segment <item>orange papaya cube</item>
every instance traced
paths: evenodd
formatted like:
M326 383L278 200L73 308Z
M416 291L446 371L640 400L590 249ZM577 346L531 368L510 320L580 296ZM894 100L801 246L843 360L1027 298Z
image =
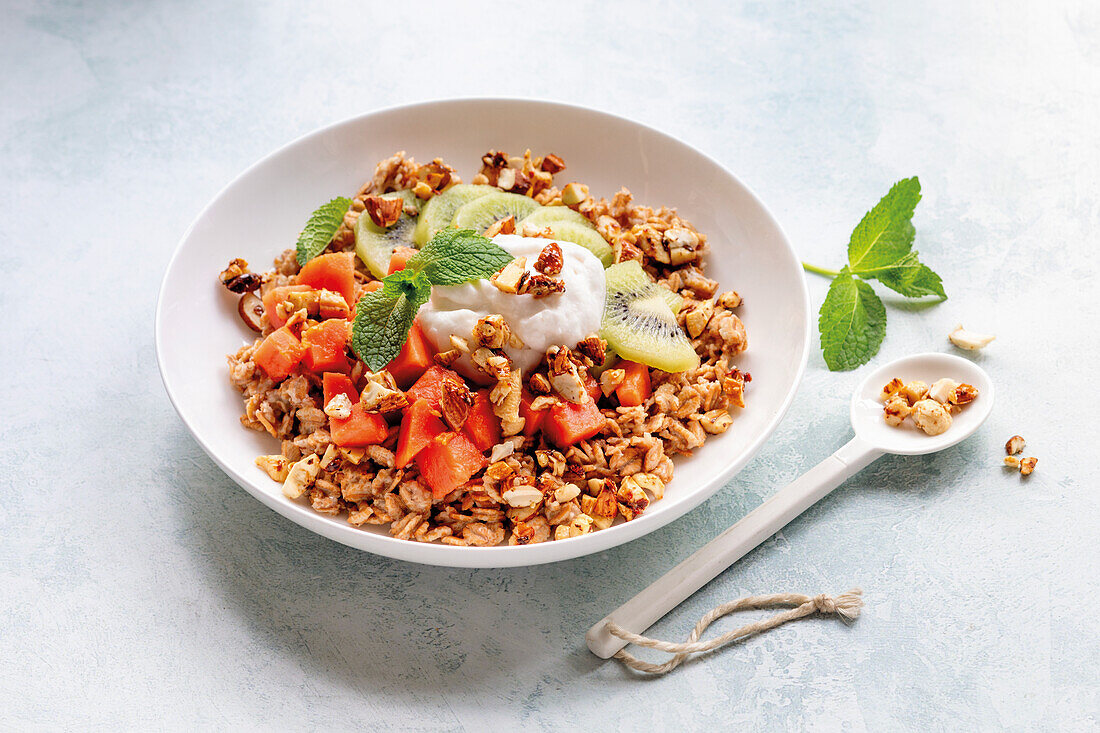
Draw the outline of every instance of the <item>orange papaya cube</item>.
M394 378L398 385L404 389L418 380L428 369L434 365L434 350L420 327L419 323L414 320L405 343L396 358L388 364L385 368Z
M542 426L542 431L547 440L563 450L594 436L604 427L606 421L595 402L588 401L582 404L564 402L549 408Z
M621 406L641 406L651 395L650 375L648 366L634 361L623 360L615 367L625 370L625 378L615 392Z
M384 418L380 413L367 411L362 402L356 402L352 407L351 416L343 419L330 417L330 432L333 442L337 445L343 447L361 447L380 444L385 441L388 433L388 426Z
M325 289L339 293L349 305L355 301L356 284L354 274L354 252L338 252L318 256L306 263L298 273L298 285L307 285L316 289Z
M350 372L351 365L346 354L349 333L347 320L342 319L329 319L308 328L302 332L302 343L307 349L302 363L313 372Z
M359 401L358 393L348 375L340 373L325 372L322 377L322 382L324 405L327 406L334 396L339 394L343 394L347 396L350 402L354 404Z
M425 447L437 436L447 432L447 428L437 413L426 400L420 399L412 403L406 410L402 418L395 458L395 467L403 468Z
M493 411L491 402L489 398L489 389L481 389L473 394L474 401L470 408L462 430L463 434L481 451L487 451L501 441L502 430L500 421Z
M584 379L584 387L586 391L590 396L594 402L598 402L603 395L598 382L595 378L586 372Z
M399 246L392 252L387 274L391 274L404 269L409 259L418 252L415 248L403 246Z
M537 433L542 426L547 414L548 409L544 408L537 411L532 409L533 396L525 387L521 394L521 398L519 410L519 414L525 421L524 426L522 431L524 435L529 437Z
M281 381L293 373L305 354L306 348L301 342L288 328L284 326L273 332L263 341L253 354L253 361L266 373L268 377L277 382Z
M434 437L429 444L416 454L416 462L421 476L432 489L434 499L440 499L463 485L487 464L487 460L472 442L460 433L446 432Z
M445 381L452 380L458 383L462 383L462 377L455 372L438 365L433 365L424 372L411 388L406 391L407 398L411 403L417 399L426 399L434 410L439 410L441 398Z
M313 289L306 285L293 285L291 286L280 286L269 289L262 299L266 318L269 324L274 328L281 328L285 323L285 319L278 316L276 312L276 306L287 299L287 295L292 292L304 292Z

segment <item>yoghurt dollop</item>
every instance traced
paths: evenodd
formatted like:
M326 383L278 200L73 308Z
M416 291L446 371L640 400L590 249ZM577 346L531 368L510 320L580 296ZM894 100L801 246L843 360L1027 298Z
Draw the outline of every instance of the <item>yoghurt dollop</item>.
M485 315L500 314L511 330L523 343L522 347L505 346L503 350L512 360L513 368L526 371L535 366L551 345L572 345L599 331L604 306L605 282L603 264L588 249L569 242L504 234L493 237L492 241L514 256L526 258L528 272L534 272L533 266L541 250L552 241L556 241L562 252L564 263L559 277L564 283L566 291L541 298L528 294L520 295L502 292L485 278L455 286L434 286L430 300L419 310L418 319L423 332L440 352L451 349L450 336L454 334L469 341L476 322ZM476 370L468 356L464 356L451 367L471 378L484 382L485 376Z

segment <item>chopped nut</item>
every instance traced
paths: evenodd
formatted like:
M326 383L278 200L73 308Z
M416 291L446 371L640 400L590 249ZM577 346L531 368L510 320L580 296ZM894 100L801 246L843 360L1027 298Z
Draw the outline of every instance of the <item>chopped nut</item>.
M514 507L530 507L537 506L543 499L543 492L532 486L520 485L511 489L504 491L501 496L508 505Z
M1028 457L1020 460L1020 473L1025 476L1032 474L1036 466L1038 458L1032 457Z
M581 355L591 362L592 365L600 365L605 361L607 344L604 340L597 335L593 334L578 342L576 349Z
M502 460L498 460L491 463L484 474L493 481L501 481L513 475L514 469Z
M498 381L507 378L511 371L511 360L506 356L498 354L484 347L478 347L471 355L471 359L475 366Z
M263 319L265 311L262 301L253 293L244 293L238 303L238 312L243 322L252 330L258 333L262 333L263 327Z
M553 238L554 235L549 226L540 227L536 224L529 222L523 222L520 231L521 236L526 237L530 237Z
M346 419L351 416L352 408L352 403L348 395L344 393L340 393L333 396L323 409L324 413L332 418L341 419Z
M427 183L423 181L419 181L413 188L413 192L416 197L422 200L426 200L430 198L434 192L433 188Z
M592 520L588 515L581 513L574 517L566 524L560 525L555 528L555 540L559 540L582 536L591 532Z
M535 412L538 412L553 406L559 403L558 399L549 395L541 395L534 398L531 402L530 409Z
M280 454L274 455L264 455L258 456L255 460L256 465L264 471L273 480L280 483L286 480L288 473L288 465L286 459Z
M363 459L365 455L365 450L362 448L349 448L339 447L338 450L341 456L357 466Z
M605 369L600 376L600 388L604 396L608 396L618 388L622 384L625 379L625 369Z
M663 237L663 244L668 247L670 261L673 266L679 266L691 261L698 259L699 236L694 232L684 228L674 227L665 231Z
M986 346L994 340L996 336L967 331L960 323L948 336L949 340L957 347L967 350L978 350Z
M888 399L904 387L903 383L899 378L895 377L887 384L883 387L880 399L884 401L888 400Z
M292 499L298 499L317 477L321 469L319 456L315 454L310 454L295 463L290 467L282 488L284 495Z
M564 187L561 194L561 200L564 205L572 207L579 204L588 198L589 191L588 186L574 182L571 182Z
M404 392L391 386L385 385L379 380L372 378L375 374L368 378L366 387L361 395L360 401L367 412L388 412L406 407L409 401Z
M741 296L735 291L730 290L720 294L716 299L716 306L727 309L732 309L740 306L743 302Z
M555 276L559 275L562 269L564 262L563 254L559 245L555 242L551 242L544 247L538 256L534 265L534 269L548 276Z
M440 406L443 419L453 431L459 431L465 423L470 409L473 403L473 396L464 382L451 378L446 378L442 387Z
M948 404L955 395L956 390L960 385L955 380L948 378L941 378L933 383L928 390L928 397L942 404Z
M515 234L515 219L514 214L495 222L482 234L487 238L491 238L499 234Z
M327 469L338 456L338 447L331 442L326 448L324 453L320 461L320 467L323 469Z
M911 405L915 404L916 402L925 398L928 393L928 387L923 381L915 380L904 385L900 391L901 395L906 398Z
M227 268L220 273L219 278L225 287L231 292L240 294L253 292L259 288L263 280L261 276L250 272L247 260L236 258L231 260Z
M731 426L733 421L732 417L726 409L716 409L705 413L699 419L699 423L706 432L710 434L719 434L724 432Z
M525 275L526 261L525 257L518 257L507 264L501 270L490 277L490 282L500 290L507 293L517 293Z
M463 354L470 354L470 349L467 340L459 336L451 334L449 340L453 349L457 350Z
M494 413L501 420L503 436L515 435L521 431L525 424L525 419L519 416L519 409L522 392L521 374L517 371L509 373L507 377L498 381L491 391L489 397L492 404Z
M896 427L901 425L905 418L909 416L912 410L908 402L904 397L895 394L887 400L884 406L884 419L887 424Z
M445 367L449 367L462 356L462 352L457 349L452 349L444 352L437 353L434 357L435 362Z
M551 392L551 385L546 376L541 373L537 372L532 374L528 381L528 386L531 392L536 395L545 395Z
M644 490L653 494L655 500L659 500L663 498L665 489L665 483L660 477L652 473L638 473L628 477Z
M548 153L543 159L540 166L541 170L545 171L553 175L560 172L565 169L565 163L560 157L552 153Z
M534 528L523 521L517 521L513 527L513 532L511 540L514 544L521 545L525 545L531 543L534 537Z
M1014 456L1006 456L1004 459L1004 464L1006 467L1013 468L1018 470L1020 466L1020 459Z
M506 441L501 443L497 444L492 447L490 458L490 463L495 463L503 460L514 453L515 445L512 441Z
M508 325L502 316L498 314L493 314L482 317L476 323L472 335L474 340L479 346L491 349L499 349L509 342L510 332Z
M540 273L535 273L526 277L519 287L518 294L530 294L536 299L545 297L566 291L564 281L550 277Z
M567 483L556 489L554 493L554 499L560 503L566 503L578 497L581 493L580 488L572 483Z
M287 312L295 312L301 310L305 310L308 315L318 315L319 311L320 292L312 289L304 291L295 291L287 293L285 301Z
M502 168L499 172L496 185L503 190L508 191L514 187L516 182L516 170L511 168Z
M322 319L337 318L346 318L350 312L346 301L340 293L325 289L321 289L318 293L318 314Z
M634 482L629 482L624 480L617 493L617 497L620 508L625 504L632 512L635 515L642 513L648 506L650 501L643 489Z
M1022 451L1026 444L1025 439L1019 435L1014 435L1005 443L1005 450L1007 455L1013 455L1018 454Z
M404 202L400 197L384 198L379 195L368 195L363 200L366 212L373 223L380 228L388 228L397 222L403 212Z
M569 349L552 347L547 353L549 372L549 381L554 391L567 401L576 404L582 404L590 399L585 388L584 382L579 373L577 365L570 357Z
M949 397L950 403L954 405L963 405L971 402L978 397L978 390L972 385L964 383L958 385Z
M708 301L702 301L698 305L687 310L684 316L684 324L689 335L693 338L697 338L702 334L710 320L713 313L713 309Z
M912 420L928 435L939 435L946 431L952 424L951 414L939 403L931 399L921 399L913 405Z

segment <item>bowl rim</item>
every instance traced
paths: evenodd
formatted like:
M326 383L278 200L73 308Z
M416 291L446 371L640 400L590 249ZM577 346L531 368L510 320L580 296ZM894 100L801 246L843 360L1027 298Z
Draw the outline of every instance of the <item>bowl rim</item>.
M356 549L396 559L428 565L471 568L517 567L564 561L610 549L660 529L698 507L738 474L768 441L786 415L803 380L808 362L813 330L808 286L804 277L798 277L802 296L804 333L796 373L781 404L767 424L740 453L739 457L696 489L674 509L658 514L644 515L633 521L575 538L523 546L465 547L415 542L363 531L349 524L339 524L299 503L287 501L282 496L257 489L251 480L224 463L187 420L169 378L162 346L165 289L196 227L225 194L265 163L312 139L322 137L340 128L368 123L371 118L451 104L524 104L552 110L595 115L644 131L686 148L709 162L739 186L778 234L780 241L795 262L800 261L786 233L770 209L744 181L712 157L675 135L620 115L592 107L537 98L476 96L434 99L398 104L357 114L314 129L287 142L253 162L222 187L197 214L179 238L161 281L154 314L154 342L158 371L169 400L187 430L211 460L249 494L280 515L313 532Z

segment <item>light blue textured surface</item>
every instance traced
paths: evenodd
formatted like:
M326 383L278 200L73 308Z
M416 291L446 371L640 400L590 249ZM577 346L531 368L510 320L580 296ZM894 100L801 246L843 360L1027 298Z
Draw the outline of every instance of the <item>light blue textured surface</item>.
M449 3L340 4L117 2L81 3L7 2L0 30L0 271L5 394L0 521L0 723L5 727L237 727L461 729L730 729L1095 729L1100 702L1100 578L1095 417L1091 413L1098 348L1096 233L1100 220L1100 9L1090 3L949 2L884 10L884 3L552 3L471 8ZM628 546L560 565L497 571L440 570L377 558L328 542L274 515L229 481L192 441L165 398L153 361L152 312L159 278L184 227L225 182L261 155L317 126L382 106L440 97L512 94L552 98L623 114L680 136L733 169L769 204L806 260L839 265L850 229L895 179L919 173L926 193L916 218L918 248L944 278L951 300L928 308L889 300L889 330L877 362L915 351L949 349L944 336L957 321L999 337L978 359L997 382L1000 401L982 432L940 456L884 459L837 491L653 628L658 637L681 638L706 608L749 592L866 590L865 616L850 629L828 618L798 622L650 681L588 654L581 637L592 623L842 443L848 435L846 400L860 373L829 374L816 353L791 413L768 445L735 481L690 515ZM999 468L1004 439L1021 432L1041 463L1027 482ZM811 280L816 306L827 284Z

